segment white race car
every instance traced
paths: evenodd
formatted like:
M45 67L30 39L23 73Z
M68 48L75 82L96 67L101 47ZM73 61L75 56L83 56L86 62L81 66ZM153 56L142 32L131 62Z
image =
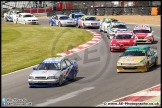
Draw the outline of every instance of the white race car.
M4 14L4 19L7 23L7 21L11 21L12 23L13 19L15 19L18 14L22 12L18 11L11 10L5 13Z
M17 18L15 20L14 18L14 23L17 24L17 23L24 24L39 24L39 22L38 18L36 18L33 14L29 13L19 13Z

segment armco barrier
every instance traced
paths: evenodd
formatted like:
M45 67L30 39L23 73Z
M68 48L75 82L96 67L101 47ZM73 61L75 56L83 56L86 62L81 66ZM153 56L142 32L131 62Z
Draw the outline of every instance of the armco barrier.
M104 7L100 8L102 7L98 8L100 7L92 8L88 8L88 9L86 8L82 9L68 10L68 9L61 11L63 12L59 11L53 11L53 13L57 14L61 14L59 13L69 15L72 11L81 12L82 12L87 15L96 15L100 16L109 15L151 15L151 11L152 7L151 6L149 7L135 6L137 7L131 6L129 7ZM161 7L157 7L158 9L158 14L156 15L161 15ZM51 12L48 12L47 16L52 15Z

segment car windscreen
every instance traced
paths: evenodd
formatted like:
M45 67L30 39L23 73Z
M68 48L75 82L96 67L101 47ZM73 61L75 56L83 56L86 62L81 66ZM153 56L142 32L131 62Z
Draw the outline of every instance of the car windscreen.
M146 55L145 51L135 50L137 51L132 50L134 51L125 51L123 54L123 56L146 56Z
M29 17L34 17L34 15L28 14L27 15L23 15L24 18Z
M111 28L113 28L126 29L127 29L126 25L116 25Z
M151 33L150 30L133 30L134 33Z
M60 70L60 63L40 63L38 67L37 66L37 70Z
M61 20L66 20L70 18L67 16L62 16L58 19Z
M132 35L128 34L117 34L119 35L115 36L115 39L131 39Z
M85 21L92 20L97 20L96 17L87 17L86 16Z
M21 12L16 12L16 14L23 13Z
M85 15L75 15L75 18L78 18L83 16Z

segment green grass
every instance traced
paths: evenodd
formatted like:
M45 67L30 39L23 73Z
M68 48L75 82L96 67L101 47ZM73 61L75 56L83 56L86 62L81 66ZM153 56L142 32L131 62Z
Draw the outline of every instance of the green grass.
M92 39L92 34L84 30L76 28L70 27L60 27L62 28L56 27L37 25L26 25L16 24L6 23L2 23L2 33L1 37L2 47L2 69L1 74L5 74L18 70L34 65L38 64L43 60L49 57L53 57L57 54L62 52L73 48L74 47L84 43Z

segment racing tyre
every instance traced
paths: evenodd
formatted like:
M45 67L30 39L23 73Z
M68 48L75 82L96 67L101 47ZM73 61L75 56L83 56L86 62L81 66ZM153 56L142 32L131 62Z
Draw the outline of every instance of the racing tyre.
M75 71L72 77L72 80L76 80L77 72L78 71Z
M52 22L50 22L50 26L53 26Z
M16 24L17 24L17 21L16 20L12 21Z
M80 28L79 24L77 24L77 28Z
M102 32L102 31L99 27L99 31Z
M5 22L9 21L7 19L7 18L4 18Z
M108 39L110 39L110 37L111 36L107 35Z
M105 28L104 26L104 33L106 33Z
M146 72L148 72L150 67L149 68L149 63L147 63L146 66Z
M158 58L157 56L155 62L154 66L157 66L158 64Z
M59 21L58 25L60 28L62 26L60 22Z
M23 20L23 24L26 24L25 20L24 22Z
M154 37L152 43L153 45L154 42Z
M60 75L58 84L60 87L63 83L63 77L61 76Z
M82 28L85 29L87 28L85 26L84 23Z

